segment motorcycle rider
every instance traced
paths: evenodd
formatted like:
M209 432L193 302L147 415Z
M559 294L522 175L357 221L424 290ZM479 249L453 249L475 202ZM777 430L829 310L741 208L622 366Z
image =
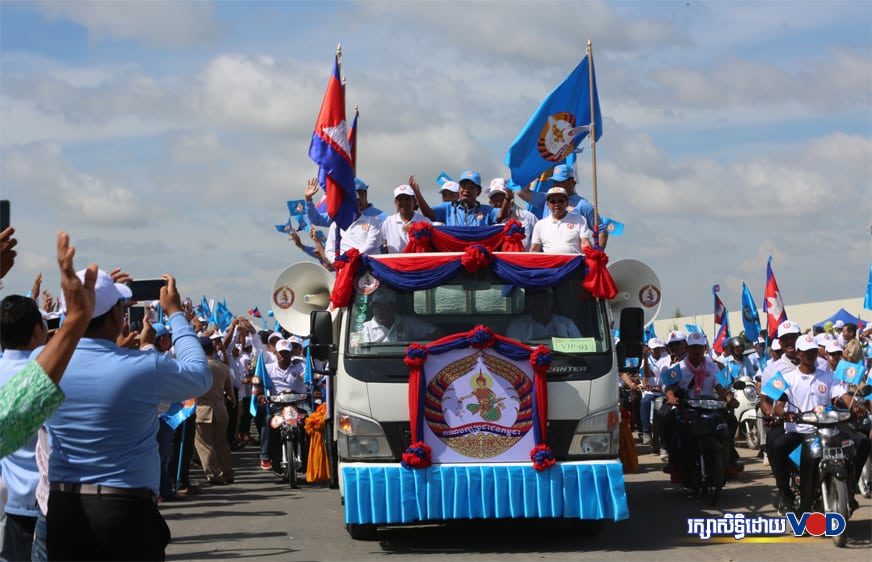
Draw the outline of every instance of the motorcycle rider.
M795 353L799 363L794 369L782 374L788 386L783 397L787 399L774 402L773 412L779 416L786 415L783 430L776 432L777 427L770 431L768 439L768 452L779 493L778 510L783 513L793 509L795 499L789 487L790 469L789 454L802 443L805 435L815 431L814 426L794 423L795 414L827 407L834 403L842 407L850 407L854 400L844 384L836 379L832 371L827 368L821 368L817 362L818 347L813 337L807 334L799 337L795 344ZM869 439L840 427L853 442L857 453L849 474L849 502L853 511L858 505L853 497L862 466L869 451ZM800 463L800 513L810 511L815 494L814 463Z
M664 425L670 426L665 430L671 434L674 428L674 415L671 404L665 399L660 408L655 411L653 428L654 432L652 441L659 444L661 461L668 463L663 472L670 473L671 469L666 442L663 437ZM658 376L665 370L682 361L687 353L687 338L683 331L675 330L669 333L666 343L667 355L659 359L655 365Z
M748 356L744 354L745 348L745 341L741 336L729 338L724 347L724 357L722 361L725 368L735 363L739 368L735 376L736 379L746 376L752 380L757 370L755 362Z
M651 338L646 345L651 352L644 356L642 368L644 375L642 382L642 395L640 407L641 425L641 438L644 445L652 442L651 425L652 402L661 395L660 370L657 364L661 358L667 355L665 342L658 338Z

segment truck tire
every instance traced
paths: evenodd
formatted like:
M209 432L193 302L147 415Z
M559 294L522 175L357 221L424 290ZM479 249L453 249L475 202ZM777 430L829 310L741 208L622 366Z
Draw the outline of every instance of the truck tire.
M346 528L350 536L353 540L368 541L374 540L377 535L377 526L370 524L347 524Z

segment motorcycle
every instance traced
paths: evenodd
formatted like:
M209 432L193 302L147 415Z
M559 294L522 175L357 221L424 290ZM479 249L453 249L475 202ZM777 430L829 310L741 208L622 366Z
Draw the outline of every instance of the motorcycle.
M809 500L801 500L799 468L793 465L789 484L796 500L794 510L801 509L802 504L810 506L810 510L829 513L839 513L847 523L850 513L849 506L849 482L851 461L856 454L853 441L846 439L838 426L851 418L851 412L838 410L804 412L796 416L796 422L813 426L816 430L804 437L801 453L801 463L812 462L816 468L813 472L815 496ZM834 544L838 547L844 546L846 538L843 534L833 537Z
M760 448L761 444L761 435L758 423L758 413L759 397L753 381L750 377L744 376L739 379L744 383L744 387L733 394L740 405L734 409L734 414L739 423L736 440L744 440L748 448L756 450Z
M305 455L305 433L304 426L306 417L312 412L307 394L282 393L268 397L273 414L270 420L271 428L280 430L282 447L282 467L285 471L290 489L294 489L299 487L297 480L297 473L302 467L302 459Z
M715 506L726 481L726 471L728 447L728 430L724 415L727 405L725 401L710 397L687 400L678 418L681 439L690 439L693 443L683 442L681 449L686 453L691 452L693 457L685 460L682 482L684 486L691 490L693 496L699 495L707 499L709 505Z
M866 498L872 498L872 455L869 455L861 471L860 478L858 482L858 491ZM872 413L867 411L864 415L855 415L851 424L853 429L864 435L868 436L872 435Z

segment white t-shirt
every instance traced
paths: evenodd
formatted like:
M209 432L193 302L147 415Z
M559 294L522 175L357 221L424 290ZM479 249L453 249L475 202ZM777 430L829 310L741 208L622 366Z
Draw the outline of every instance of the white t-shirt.
M787 374L782 374L789 387L786 391L789 402L787 406L788 411L797 412L797 406L800 412L813 411L817 406L827 407L833 399L838 397L847 392L847 388L841 382L836 380L833 373L828 369L822 369L818 367L813 374L804 374L797 368ZM814 432L814 426L794 423L785 423L784 429L788 432L809 433Z
M682 378L679 382L679 386L687 389L687 398L694 399L703 396L716 396L715 385L717 381L716 376L719 370L715 363L706 357L704 361L705 376L700 387L700 391L696 392L695 385L694 376L690 368L687 357L681 363Z
M581 338L580 332L574 322L568 318L560 315L554 314L547 324L542 324L534 320L531 315L524 315L512 321L508 326L506 332L506 337L522 341L527 341L543 339L549 337L574 338Z
M404 249L408 241L408 226L416 222L424 222L428 223L431 222L418 211L415 211L410 221L406 222L401 218L399 212L387 217L381 227L388 253L401 253Z
M435 331L434 326L415 318L396 314L392 325L388 327L379 324L374 317L362 325L363 331L362 341L368 343L395 342L403 342L429 339Z
M304 365L301 363L291 363L287 369L281 369L277 362L266 365L266 369L275 389L276 393L284 392L305 393L304 374Z
M544 253L563 253L576 254L581 253L581 242L582 238L592 239L592 231L588 228L584 216L568 213L561 219L556 219L552 216L545 217L537 222L533 230L531 245L540 244Z
M777 372L781 372L782 375L786 377L788 373L797 370L798 366L794 364L788 359L786 355L783 355L780 360L768 363L761 376L761 389Z
M361 215L345 230L341 230L340 253L344 253L352 248L356 248L360 253L369 255L380 254L383 240L382 219L377 216L367 216ZM329 229L325 247L325 252L329 261L334 262L336 257L335 252L336 223L332 223Z

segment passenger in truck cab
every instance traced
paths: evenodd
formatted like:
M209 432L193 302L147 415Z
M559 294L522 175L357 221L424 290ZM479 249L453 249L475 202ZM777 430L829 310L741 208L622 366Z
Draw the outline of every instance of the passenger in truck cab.
M371 319L363 323L363 332L362 341L366 343L385 343L430 340L436 337L437 328L425 322L413 317L397 314L397 296L391 289L381 288L374 294L371 302L373 314Z
M527 290L526 295L528 313L512 321L508 326L506 332L506 337L522 341L532 341L551 337L578 338L582 336L572 319L554 313L554 291L549 287L545 288Z

